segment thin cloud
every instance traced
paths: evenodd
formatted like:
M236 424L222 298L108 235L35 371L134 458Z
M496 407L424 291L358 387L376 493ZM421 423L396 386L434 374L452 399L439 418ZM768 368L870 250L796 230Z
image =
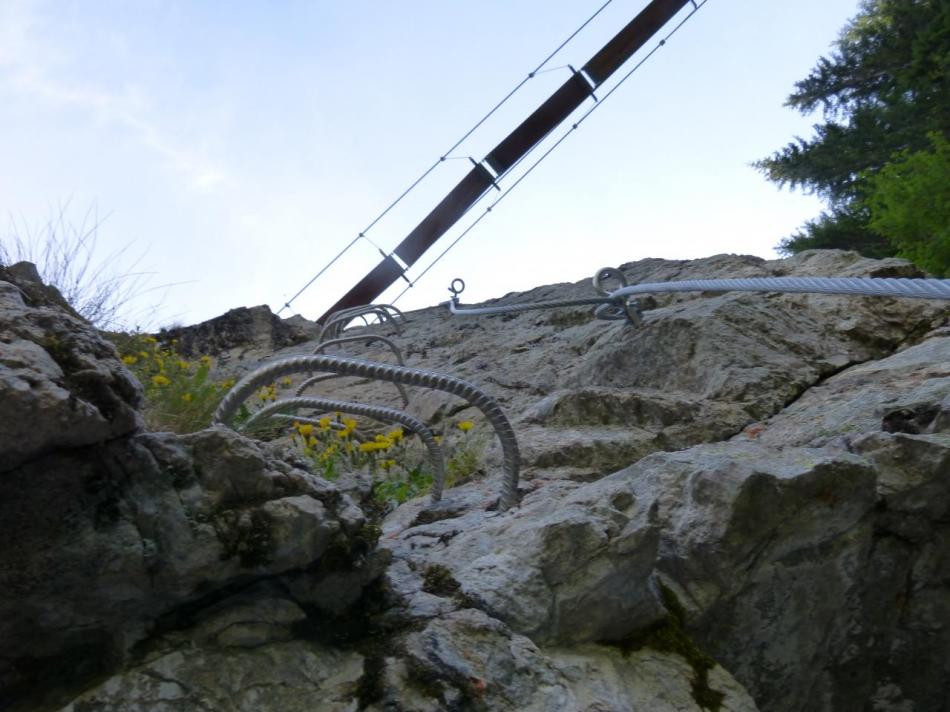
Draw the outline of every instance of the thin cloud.
M57 77L56 67L70 64L66 48L53 46L41 39L43 19L35 10L36 4L27 0L12 0L0 7L0 91L16 97L37 100L60 107L75 107L90 111L99 122L118 126L126 130L144 146L161 156L186 179L186 187L193 191L206 192L234 184L227 172L194 149L173 143L155 120L148 116L149 103L146 92L141 87L129 86L119 93L89 84L80 84Z

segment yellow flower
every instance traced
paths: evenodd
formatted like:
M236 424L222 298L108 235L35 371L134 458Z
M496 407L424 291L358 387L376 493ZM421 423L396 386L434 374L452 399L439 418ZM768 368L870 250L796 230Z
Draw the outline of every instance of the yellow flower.
M381 460L380 465L383 470L388 470L395 466L396 462L394 459Z
M311 436L315 427L311 424L297 424L296 427L299 433L304 437Z
M151 336L147 336L143 338L143 343L155 344L157 343L157 339Z
M331 420L328 416L324 416L319 419L318 423L321 431L326 431L330 429L330 424Z
M212 365L212 361L211 357L207 355L202 355L199 360L202 366L210 366Z
M292 385L292 379L288 376L281 379L281 383L283 386L288 387Z
M386 435L395 443L399 443L404 437L404 431L400 428L395 428Z
M160 374L152 377L151 379L154 385L159 386L165 386L170 384L172 382L165 376Z
M310 436L307 441L309 446L314 447L315 447L320 444L319 443L318 439L314 436Z
M382 434L375 435L375 442L383 447L379 449L387 449L394 444L392 439Z
M338 436L341 438L346 438L355 431L357 425L357 421L351 418L343 418L342 421L345 429L338 431Z
M149 356L148 352L144 351L140 351L138 355L143 359L147 359Z
M185 402L191 402L193 398L192 394L186 392L186 393L182 395L182 400Z
M131 365L135 364L138 360L137 356L131 355L127 355L122 357L122 362L127 365Z
M387 449L388 447L386 444L378 442L367 442L359 444L359 451L366 453Z
M191 366L191 364L187 361L183 360L179 360L178 365L179 369L184 370L189 370Z
M457 424L457 427L464 432L471 430L474 426L474 422L465 420L467 421L462 421Z
M235 379L226 379L225 381L221 382L220 386L223 391L229 389L235 385Z

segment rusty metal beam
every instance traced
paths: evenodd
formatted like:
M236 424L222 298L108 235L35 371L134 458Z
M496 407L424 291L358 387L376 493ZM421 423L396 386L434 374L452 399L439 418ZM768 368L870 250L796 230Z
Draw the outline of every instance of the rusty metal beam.
M623 64L655 34L667 22L689 2L689 0L654 0L643 10L586 63L582 69L597 86L601 84Z
M412 265L430 246L460 219L465 212L493 185L493 176L483 165L477 164L393 251L408 266Z
M391 256L387 256L371 271L332 306L327 311L318 321L323 322L328 315L345 308L371 303L393 283L403 275L404 270Z
M593 87L580 73L574 73L562 86L487 155L485 160L498 175L504 174L588 98L592 95Z

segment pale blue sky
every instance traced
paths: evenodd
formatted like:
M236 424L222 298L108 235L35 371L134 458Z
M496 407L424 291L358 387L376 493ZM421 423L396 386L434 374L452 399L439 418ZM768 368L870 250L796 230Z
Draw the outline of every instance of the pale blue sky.
M233 307L269 303L275 310L482 115L598 7L604 0L378 1L192 2L161 0L0 0L0 215L36 225L67 199L76 220L94 203L106 218L98 234L103 255L132 242L134 253L149 250L141 265L157 273L151 283L186 282L167 291L158 320L201 321ZM550 282L583 278L601 267L644 257L691 258L730 251L772 257L774 244L820 210L816 198L777 190L749 166L815 123L782 106L795 81L805 76L858 8L857 0L740 1L711 0L397 305L410 309L442 301L453 276L467 281L466 302ZM447 162L368 236L389 251L469 168L466 161ZM480 159L569 75L562 69L539 75L456 153ZM294 310L314 319L380 259L374 247L362 242L294 304ZM646 4L646 0L616 0L548 66L581 65ZM478 208L416 265L415 275L479 212Z

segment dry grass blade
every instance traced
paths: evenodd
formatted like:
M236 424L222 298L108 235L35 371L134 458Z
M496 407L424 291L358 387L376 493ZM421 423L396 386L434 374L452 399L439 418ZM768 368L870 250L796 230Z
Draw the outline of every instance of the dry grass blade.
M171 285L149 288L148 283L154 274L136 269L145 255L129 258L130 243L100 259L96 258L98 230L108 216L100 218L96 205L90 206L78 222L68 219L69 205L68 201L52 213L44 223L31 227L22 217L19 221L11 215L8 234L0 240L0 266L25 261L34 263L45 282L56 287L74 309L96 327L105 330L136 330L147 327L155 318L157 306L145 307L136 312L131 311L133 302L145 294Z

